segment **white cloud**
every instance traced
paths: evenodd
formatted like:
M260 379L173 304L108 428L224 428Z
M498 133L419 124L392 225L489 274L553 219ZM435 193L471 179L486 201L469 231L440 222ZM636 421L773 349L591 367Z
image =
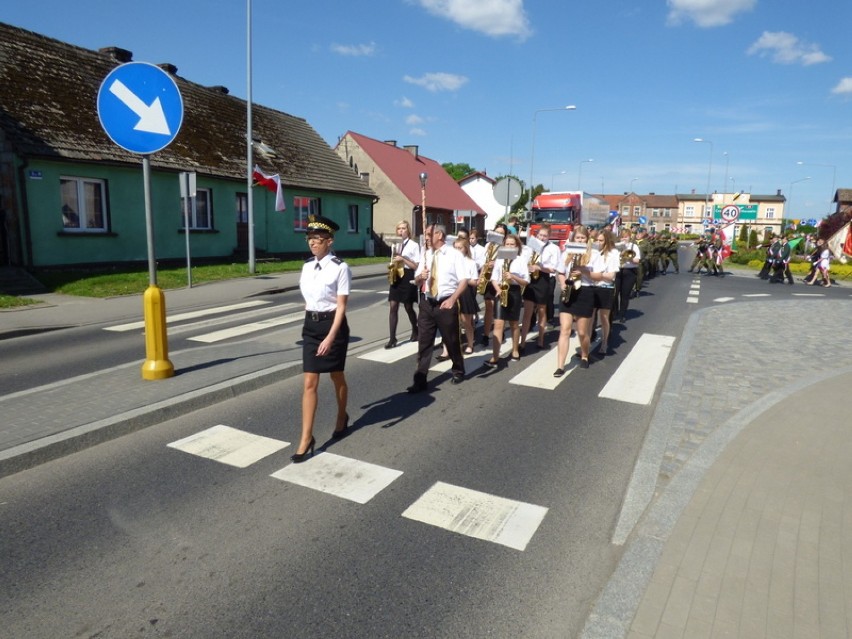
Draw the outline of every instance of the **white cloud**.
M399 99L394 101L394 106L405 108L414 108L414 102L407 97L403 96L403 97Z
M448 73L439 72L435 73L427 73L418 78L406 75L402 78L405 82L416 85L421 86L431 92L448 91L455 91L459 89L468 82L468 78L464 76Z
M418 125L424 122L423 118L415 114L410 114L405 120L406 124L411 125Z
M747 52L749 55L757 54L763 57L768 55L773 62L781 64L800 64L804 66L830 61L831 58L822 52L817 45L801 41L795 35L785 32L771 32L765 31L756 42L751 45Z
M415 0L418 4L434 15L451 21L464 28L480 32L492 37L509 36L516 36L523 40L533 34L521 0Z
M843 77L839 82L832 90L831 92L835 94L852 94L852 77Z
M423 137L427 135L426 131L420 128L413 128L409 130L409 134L413 136Z
M372 42L368 44L346 45L336 44L332 44L330 48L334 52L342 55L359 57L362 56L372 56L376 51L376 44Z
M756 5L756 0L667 0L667 4L670 10L667 18L669 24L676 25L684 21L691 21L700 27L715 27L729 24L737 14L751 10Z

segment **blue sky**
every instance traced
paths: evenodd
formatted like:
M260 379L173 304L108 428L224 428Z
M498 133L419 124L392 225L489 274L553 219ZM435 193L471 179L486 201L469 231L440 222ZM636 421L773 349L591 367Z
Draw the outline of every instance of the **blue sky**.
M253 0L253 101L306 119L332 147L348 129L376 138L420 145L420 152L440 162L464 162L495 177L512 172L527 183L534 168L534 182L559 190L581 188L591 192L705 192L710 172L710 191L784 192L792 217L820 217L828 212L833 188L852 188L852 1L812 0L806 3L763 0L402 0L283 2ZM226 85L235 96L246 97L246 0L150 0L135 3L94 0L43 0L37 4L3 3L0 20L90 49L116 45L133 51L136 61L173 62L181 76L204 85ZM576 104L573 111L545 110Z

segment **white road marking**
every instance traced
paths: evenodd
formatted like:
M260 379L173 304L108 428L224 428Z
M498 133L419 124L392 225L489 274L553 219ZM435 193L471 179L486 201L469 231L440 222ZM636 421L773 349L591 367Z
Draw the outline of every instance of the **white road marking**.
M282 316L254 322L188 338L188 340L206 343L212 343L226 339L243 335L274 327L296 322L305 318L305 311L301 311Z
M320 452L306 461L298 464L291 464L272 474L271 477L323 492L364 505L400 476L403 472L373 464L324 452Z
M253 300L250 301L206 309L167 316L166 321L167 324L186 320L248 308L264 305L271 304L271 301L265 300ZM134 330L145 329L145 324L144 320L135 322L117 325L104 328L104 330L116 332L122 332Z
M492 542L523 551L542 522L549 509L540 506L503 498L437 481L432 487L402 513L403 517L438 527L474 538Z
M600 392L599 397L638 404L647 405L651 403L658 382L675 341L675 337L649 334L643 334L625 359Z
M407 341L400 341L396 347L385 350L383 346L379 348L365 353L359 356L359 358L382 363L393 363L406 358L416 357L418 350L418 342L413 342ZM440 340L436 337L435 344L439 343Z
M577 365L571 366L571 357L566 361L565 374L559 378L554 377L552 373L556 370L558 355L556 344L545 354L509 380L510 384L553 390L575 369ZM571 355L569 343L569 356Z
M278 440L253 434L224 425L218 425L169 444L167 446L187 453L206 458L235 467L244 468L271 454L276 452L288 446L288 442Z
M771 297L771 293L759 293L757 294L743 294L743 297L749 298L760 297Z
M793 296L800 297L825 297L825 295L820 293L793 293Z
M716 298L712 301L716 302L720 302L720 303L732 301L736 299L735 297L719 297L721 298Z

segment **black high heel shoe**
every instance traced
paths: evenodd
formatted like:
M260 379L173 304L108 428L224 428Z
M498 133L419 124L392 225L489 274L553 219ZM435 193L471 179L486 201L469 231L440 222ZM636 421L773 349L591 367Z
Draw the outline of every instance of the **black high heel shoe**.
M300 463L306 460L309 453L311 457L314 455L315 439L312 435L312 437L308 447L305 452L301 453L296 453L290 456L293 463Z
M345 437L349 434L349 416L346 412L345 418L345 422L343 426L340 430L335 429L332 434L332 440L339 440Z

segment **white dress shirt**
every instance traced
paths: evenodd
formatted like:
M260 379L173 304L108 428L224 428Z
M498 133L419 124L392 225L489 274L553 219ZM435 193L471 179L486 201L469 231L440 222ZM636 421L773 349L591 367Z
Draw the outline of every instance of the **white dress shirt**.
M312 257L303 264L299 284L301 292L305 302L305 311L330 312L336 309L338 295L349 295L351 284L351 270L347 264L335 256L329 253L319 261Z

